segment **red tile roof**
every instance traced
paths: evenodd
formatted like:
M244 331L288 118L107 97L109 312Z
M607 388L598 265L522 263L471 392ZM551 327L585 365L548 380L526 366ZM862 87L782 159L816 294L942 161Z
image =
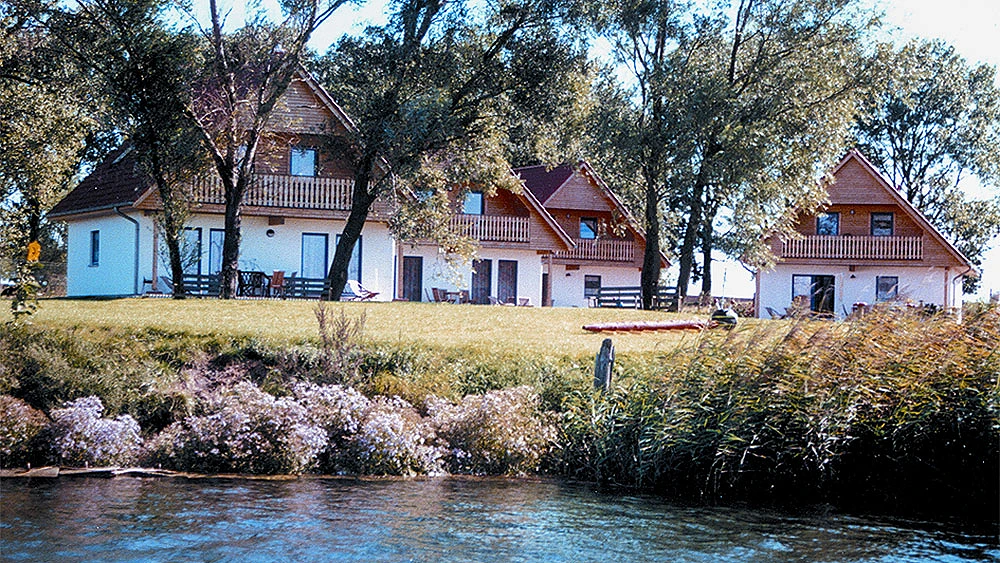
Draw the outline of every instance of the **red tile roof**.
M122 205L129 205L135 202L151 185L149 178L139 170L135 157L135 153L126 147L114 152L100 164L78 185L49 211L48 217L56 217L111 208Z
M515 173L521 178L528 190L543 204L574 172L574 167L568 164L564 164L550 170L544 165L531 166L513 169Z

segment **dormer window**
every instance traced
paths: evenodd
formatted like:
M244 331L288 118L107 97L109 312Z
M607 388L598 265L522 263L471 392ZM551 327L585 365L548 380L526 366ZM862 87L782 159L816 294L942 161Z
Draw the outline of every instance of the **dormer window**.
M596 239L598 231L598 222L596 218L580 218L580 224L579 235L581 239Z
M317 150L313 148L297 147L291 148L290 165L290 174L294 176L306 176L311 177L316 176Z
M464 196L462 213L469 215L483 215L484 211L484 200L482 192L474 191L470 191Z
M839 235L839 212L831 212L829 213L823 213L817 216L816 221L816 234L822 236L835 236Z
M871 236L892 236L894 220L893 213L890 212L886 213L871 213Z

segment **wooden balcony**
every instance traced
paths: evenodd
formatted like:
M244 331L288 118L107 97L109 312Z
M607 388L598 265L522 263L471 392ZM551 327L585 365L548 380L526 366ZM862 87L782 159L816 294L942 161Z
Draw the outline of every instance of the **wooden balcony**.
M451 228L459 234L484 242L525 243L530 242L529 217L508 216L472 215L458 214L450 222Z
M248 189L244 197L243 205L263 207L275 207L322 210L350 210L354 179L281 175L261 175L255 176L254 182ZM214 176L200 178L194 181L194 199L200 203L221 205L225 203L224 192L220 179Z
M556 259L566 259L619 262L631 262L635 259L636 247L634 241L613 239L585 239L575 238L576 248L571 250L553 253Z
M807 236L802 239L782 241L780 257L790 259L833 259L856 260L921 260L923 256L922 251L922 237L846 236Z

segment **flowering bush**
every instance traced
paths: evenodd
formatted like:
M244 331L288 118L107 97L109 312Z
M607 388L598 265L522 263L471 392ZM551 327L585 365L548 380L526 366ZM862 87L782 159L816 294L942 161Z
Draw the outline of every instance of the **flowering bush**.
M450 447L446 460L452 472L484 474L521 474L537 470L544 455L551 449L556 437L556 429L539 411L539 397L530 387L522 386L483 394L466 396L458 405L433 397L428 400L428 412L438 436L446 440Z
M248 382L242 382L227 390L210 398L203 415L187 417L171 425L156 438L151 454L152 460L176 469L210 473L227 472L262 474L301 473L313 467L319 453L326 448L326 436L323 430L309 423L303 406L292 398L276 398Z
M48 422L47 417L40 411L31 407L22 400L6 395L0 395L0 467L11 467L20 466L30 459L31 452L30 443L41 432Z
M296 396L308 412L312 423L326 430L328 448L321 457L320 469L333 473L386 474L398 475L436 473L441 472L442 449L434 445L434 434L430 427L409 403L401 399L380 397L370 400L354 389L337 385L328 386L304 385L295 387Z
M52 410L52 422L44 431L52 462L67 465L125 465L134 463L142 445L139 423L130 415L121 415L114 419L102 418L103 404L98 397L90 396L66 403L64 408Z

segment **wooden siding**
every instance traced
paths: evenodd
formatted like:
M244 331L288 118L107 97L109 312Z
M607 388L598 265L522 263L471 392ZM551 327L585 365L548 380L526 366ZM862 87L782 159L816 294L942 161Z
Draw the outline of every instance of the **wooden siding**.
M769 242L772 252L786 263L826 265L881 264L945 267L961 267L962 263L912 216L910 211L902 206L890 191L895 189L884 185L856 158L850 158L835 174L836 181L828 187L830 203L822 212L839 212L839 237L816 236L816 214L801 214L795 228L805 239L792 241L783 241L774 236ZM893 237L871 237L871 218L873 213L893 213Z
M609 199L585 177L576 170L557 191L543 203L547 209L552 210L553 216L558 214L553 210L570 210L582 212L603 212L610 216L614 209ZM572 236L574 232L568 231Z
M287 90L277 105L268 122L268 130L278 132L323 134L327 133L342 134L346 133L345 128L303 80L297 79L292 81Z

